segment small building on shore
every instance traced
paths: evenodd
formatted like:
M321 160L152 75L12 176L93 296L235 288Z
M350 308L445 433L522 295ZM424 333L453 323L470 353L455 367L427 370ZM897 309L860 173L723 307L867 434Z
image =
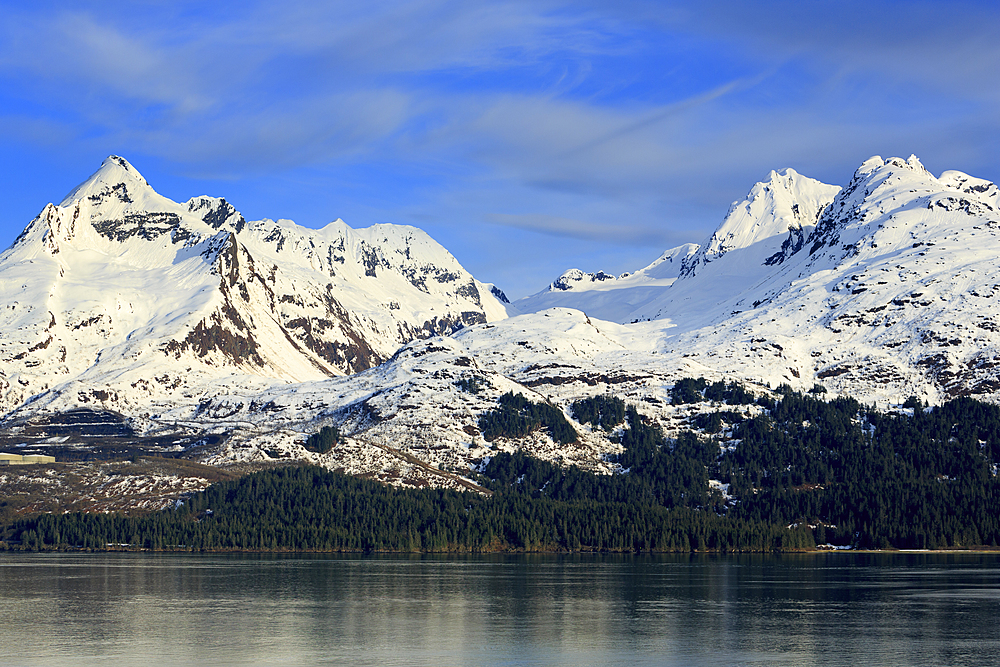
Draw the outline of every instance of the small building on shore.
M38 454L31 454L23 455L4 453L0 453L0 466L7 465L24 465L50 463L55 463L55 457Z

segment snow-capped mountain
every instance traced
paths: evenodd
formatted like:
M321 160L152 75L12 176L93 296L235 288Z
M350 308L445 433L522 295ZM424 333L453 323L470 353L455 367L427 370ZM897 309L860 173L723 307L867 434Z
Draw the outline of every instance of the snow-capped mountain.
M825 185L789 170L771 173L768 180L753 187L745 200L734 204L722 225L701 247L675 251L684 256L674 281L650 290L620 280L568 293L550 289L513 305L523 313L537 305L578 307L591 316L622 322L656 320L667 335L662 353L683 353L687 360L699 359L705 369L807 386L818 380L858 395L890 397L906 391L932 397L968 392L992 394L1000 388L995 372L1000 312L991 297L1000 286L996 257L1000 252L1000 193L993 183L951 170L936 178L913 156L907 160L873 157L862 164L846 188Z
M996 185L952 171L935 178L915 158L883 160L877 157L866 161L826 208L803 245L776 265L747 276L747 287L715 302L700 297L697 282L706 278L682 279L650 307L648 316L673 321L690 335L678 335L678 345L691 344L707 365L743 374L771 365L773 377L798 384L820 381L852 394L873 397L914 393L934 399L967 392L993 397L1000 388L995 370L1000 312L991 296L999 289L1000 215Z
M506 318L500 292L473 280L446 252L415 229L384 226L354 232L339 222L315 233L287 223L246 222L222 200L197 198L182 206L157 197L125 162L111 161L114 178L94 178L57 207L48 206L0 261L0 286L9 297L2 325L5 391L16 419L85 405L106 406L130 416L134 428L151 434L174 427L221 435L219 443L203 450L202 460L216 464L293 457L409 484L460 484L459 476L498 449L521 448L549 460L607 470L616 445L606 432L573 422L581 438L570 446L557 445L542 431L515 442L482 440L477 420L507 390L560 407L571 421L573 400L608 393L623 397L670 431L686 426L692 407L669 405L669 389L680 377L739 380L761 391L785 383L802 390L821 383L830 391L885 405L915 395L934 402L961 393L1000 400L1000 191L991 183L953 170L933 177L918 159L867 159L844 188L826 185L788 170L773 172L732 208L707 243L670 249L649 267L624 276L568 271L544 292L512 305L524 315ZM306 435L331 423L347 438L329 454L314 454L301 447Z
M755 184L743 201L734 201L722 224L702 245L687 244L668 250L649 266L615 280L603 273L587 274L577 269L567 271L544 291L517 301L513 306L521 314L558 306L578 308L601 319L626 322L652 318L650 304L658 301L679 278L685 278L700 291L712 288L713 294L704 296L706 301L724 300L799 251L816 226L820 214L840 189L801 175L790 168L779 171L771 171L766 181ZM676 291L683 291L682 283Z
M390 357L404 342L506 317L505 309L490 287L477 282L447 251L417 228L383 224L355 231L339 220L317 231L286 221L248 221L226 200L202 196L180 205L156 193L127 161L114 155L58 205L48 204L0 258L0 289L6 298L0 320L0 410L5 412L29 402L102 406L129 413L157 404L196 401L223 386L263 389L273 384L313 380L368 369Z
M886 406L914 395L934 403L964 393L994 401L1000 397L1000 272L995 259L1000 252L1000 203L995 185L954 171L935 178L916 160L870 158L843 189L801 180L809 189L802 203L763 183L732 211L705 251L687 247L643 272L612 280L592 280L581 272L570 274L569 289L545 291L562 296L571 308L554 308L465 329L454 336L410 343L385 365L356 376L300 386L301 393L218 399L243 406L229 418L258 423L266 443L284 441L287 453L295 452L295 437L311 414L341 425L345 432L383 453L388 448L434 465L459 470L478 463L494 449L520 448L550 460L602 468L616 444L602 432L574 422L581 438L577 445L558 447L542 433L518 442L484 442L477 430L477 416L494 406L497 395L510 390L559 406L571 421L573 400L608 393L625 398L671 431L688 426L692 406L670 406L669 389L678 378L704 376L711 380L739 380L760 391L786 383L805 391L820 383L828 390ZM399 459L330 454L338 466L391 478L400 473ZM645 289L640 307L613 324L591 315L631 299ZM261 455L250 438L218 455L220 461ZM283 436L254 416L253 403L276 406L266 424L284 424ZM471 396L457 384L473 375L479 379L483 390ZM793 185L800 179L786 173L774 175ZM754 233L740 234L735 215Z

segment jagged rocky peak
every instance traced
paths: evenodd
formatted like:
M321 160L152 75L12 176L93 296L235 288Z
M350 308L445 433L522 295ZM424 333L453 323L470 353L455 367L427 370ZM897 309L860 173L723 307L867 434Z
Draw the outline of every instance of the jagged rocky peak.
M134 203L133 195L146 190L152 191L151 187L138 171L126 160L119 156L112 155L104 160L100 168L86 180L71 191L61 202L59 206L66 207L75 202L86 198L93 202L99 203L108 198L116 199L122 203Z
M1000 189L991 181L974 177L959 171L950 170L942 173L938 181L945 186L980 198L991 204L994 209L1000 210Z
M929 184L936 183L936 179L923 165L914 154L907 159L892 157L884 160L881 156L873 156L864 162L855 173L852 181L863 183L872 183L877 186L883 183L904 180L915 181Z
M183 206L157 193L128 161L118 156L109 156L92 176L72 190L60 204L44 211L44 235L50 254L54 255L67 245L88 249L111 255L121 252L124 244L132 255L144 242L155 241L161 248L160 255L172 253L164 248L173 244L192 245L216 231L188 212ZM159 256L156 261L165 261L165 256Z
M63 198L59 205L48 204L17 238L11 247L34 252L41 246L51 256L57 255L65 242L73 242L82 235L81 242L92 247L94 232L100 235L103 231L99 222L95 227L88 223L115 219L119 223L123 222L127 214L144 209L160 209L164 203L169 207L172 203L156 194L137 170L122 157L110 156L103 161L100 168Z
M820 251L855 255L865 249L874 250L892 243L915 247L924 243L937 241L936 235L963 234L970 231L965 224L968 216L995 218L999 207L996 186L989 181L972 177L961 172L949 171L936 178L913 156L906 160L897 157L886 159L875 155L860 166L851 180L824 212L810 242L809 255ZM963 213L959 216L934 216L934 213Z
M724 221L701 248L686 261L681 271L681 277L694 275L704 266L734 251L741 251L741 264L766 265L780 264L804 245L824 208L833 200L840 188L803 176L791 168L770 172L767 179L754 185L744 199L733 203Z
M874 156L865 161L856 171L850 183L838 195L837 200L847 202L853 205L870 204L881 201L892 201L892 198L911 200L914 194L919 196L945 188L952 189L952 185L935 177L926 169L914 154L907 159L896 157L885 159L879 156Z
M578 269L573 268L566 271L558 278L550 284L549 291L566 291L576 289L585 288L591 284L596 284L615 281L617 276L601 271L593 273L586 273Z
M211 228L216 230L225 229L238 233L245 229L247 222L237 209L225 199L205 196L199 196L187 201L187 211L199 216L203 222Z

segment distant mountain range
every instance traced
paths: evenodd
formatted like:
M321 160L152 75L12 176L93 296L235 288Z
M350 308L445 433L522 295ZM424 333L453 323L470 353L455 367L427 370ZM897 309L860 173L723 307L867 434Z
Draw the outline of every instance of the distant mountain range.
M137 434L160 435L179 429L220 436L197 457L212 464L298 458L399 483L450 485L497 450L522 449L548 460L608 471L607 455L618 447L608 434L573 421L572 400L611 392L637 405L650 418L675 431L689 424L691 406L670 406L669 389L680 377L738 380L763 391L781 384L848 394L869 402L898 404L911 395L933 402L958 394L1000 399L1000 193L994 184L953 170L935 178L915 159L867 159L843 189L783 169L754 186L705 243L667 250L654 264L624 276L569 270L538 294L508 305L500 290L476 280L421 230L388 224L355 231L339 221L315 232L286 221L247 221L225 200L199 196L181 205L158 195L123 158L113 157L60 204L47 206L0 258L0 289L6 297L0 321L0 390L9 429L82 407L120 413ZM577 444L559 446L542 430L516 441L484 442L477 421L507 390L561 407L581 435ZM305 451L301 442L322 425L337 425L346 439L328 455Z

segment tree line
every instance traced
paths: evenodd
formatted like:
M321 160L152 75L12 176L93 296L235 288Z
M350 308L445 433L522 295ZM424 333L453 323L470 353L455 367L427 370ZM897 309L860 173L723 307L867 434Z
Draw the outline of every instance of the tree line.
M403 489L310 467L291 467L257 473L209 487L175 509L138 516L73 514L24 518L1 528L0 537L7 548L136 548L174 550L407 551L763 551L809 548L826 543L866 548L926 548L996 546L1000 540L1000 407L962 397L929 409L916 400L907 411L882 412L846 396L827 400L819 390L801 394L784 385L771 395L754 396L736 383L712 383L690 378L678 383L677 402L713 402L709 410L691 418L691 428L669 439L656 422L615 396L579 400L569 407L576 420L610 432L622 451L607 458L619 471L609 476L552 464L521 452L493 454L476 478L493 493L489 496L441 489ZM560 409L508 392L479 421L486 439L523 435L542 428L565 444L579 437ZM334 446L338 434L325 429L315 436L315 447Z
M309 551L392 552L602 551L769 551L812 546L811 535L806 531L721 517L711 513L668 509L658 505L590 500L563 501L514 493L484 495L441 489L403 489L307 465L264 471L212 486L194 495L180 508L136 516L117 514L47 514L14 522L2 532L5 548L37 550L56 549L145 549L171 551Z

